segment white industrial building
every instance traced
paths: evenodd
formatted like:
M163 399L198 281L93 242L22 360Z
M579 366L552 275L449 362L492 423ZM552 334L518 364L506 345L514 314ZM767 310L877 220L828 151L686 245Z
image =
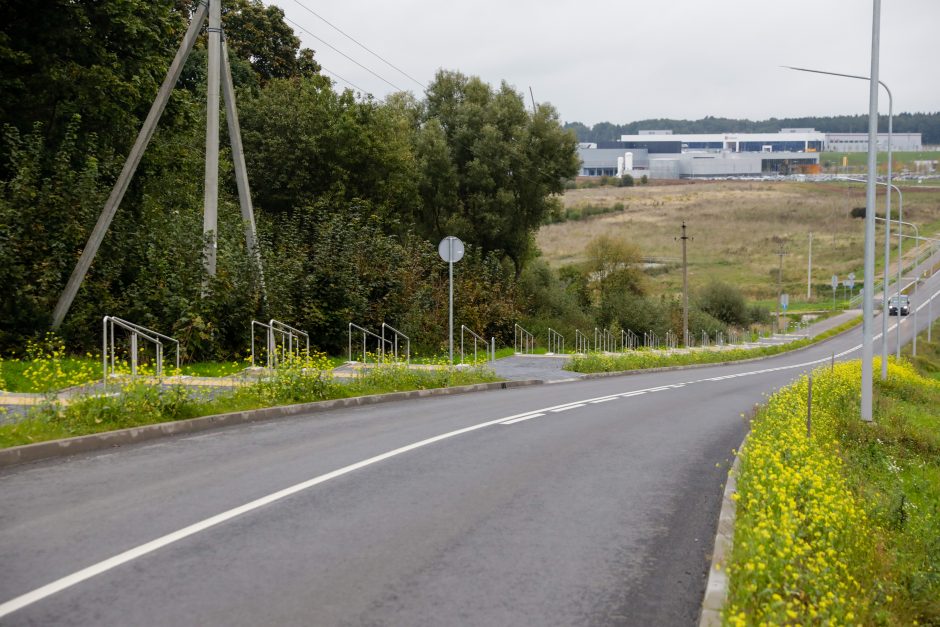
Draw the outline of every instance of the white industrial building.
M868 133L826 133L825 150L833 152L868 152ZM890 142L893 151L908 151L919 152L923 150L921 133L899 133L895 132L891 135ZM877 138L878 150L884 152L888 150L889 138L888 133L878 133Z
M579 144L578 152L582 163L580 176L621 176L629 174L636 178L646 175L654 179L735 176L755 176L770 174L816 173L820 171L820 155L821 151L842 152L868 152L868 133L823 133L811 128L787 128L778 133L675 134L668 130L647 130L635 135L622 135L620 141ZM921 133L893 133L891 144L894 151L922 151ZM878 138L879 151L888 150L888 133L879 133Z
M620 141L631 143L636 142L655 143L660 146L665 147L679 143L682 151L711 150L721 150L737 153L760 152L822 152L826 142L826 134L810 129L784 129L779 133L731 133L709 134L674 134L670 131L643 132L637 135L622 135ZM659 152L652 149L649 152Z
M819 155L825 143L825 135L812 129L786 129L780 133L674 134L668 130L644 131L637 135L623 135L620 141L580 144L578 149L582 164L580 176L621 176L628 173L635 178L647 175L654 179L664 179L730 176L759 176L765 174L787 174L819 171Z

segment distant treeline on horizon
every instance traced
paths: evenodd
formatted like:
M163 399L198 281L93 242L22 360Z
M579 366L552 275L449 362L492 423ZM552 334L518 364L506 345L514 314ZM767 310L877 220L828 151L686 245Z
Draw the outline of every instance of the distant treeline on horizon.
M674 133L748 133L777 132L784 128L813 128L821 132L841 133L856 132L867 132L868 124L867 114L825 117L776 118L760 121L724 118L708 116L699 120L649 119L619 125L608 122L601 122L590 127L580 122L568 122L563 126L575 130L579 142L598 142L619 140L622 135L638 134L641 130L670 130ZM893 131L899 133L921 133L923 145L940 145L940 112L930 113L901 113L894 116ZM880 115L879 130L886 133L888 124L887 115Z

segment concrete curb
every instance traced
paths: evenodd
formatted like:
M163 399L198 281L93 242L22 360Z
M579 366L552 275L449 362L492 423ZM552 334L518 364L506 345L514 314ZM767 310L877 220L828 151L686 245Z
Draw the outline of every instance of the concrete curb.
M746 437L739 448L726 482L713 549L712 558L703 599L699 627L718 627L722 626L721 613L727 600L729 585L727 566L733 546L733 535L736 512L736 503L732 497L736 490L736 482L740 466L740 453L747 441Z
M323 401L250 410L205 416L191 419L142 426L58 440L0 449L0 468L52 458L64 457L80 453L101 450L174 435L193 433L216 428L344 408L429 397L443 396L538 385L543 384L541 380L531 379L518 381L508 381L442 388L426 389Z

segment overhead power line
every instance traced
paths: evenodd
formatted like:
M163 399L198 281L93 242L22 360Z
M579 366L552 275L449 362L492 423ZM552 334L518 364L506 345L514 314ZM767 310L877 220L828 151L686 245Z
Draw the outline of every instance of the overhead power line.
M293 0L299 6L319 19L344 36L386 64L424 89L428 89L426 85L369 48L359 41L322 16L317 13L298 0Z
M333 76L338 79L362 93L362 94L371 95L368 91L363 89L354 83L334 72L325 67L321 65L321 70Z
M354 38L306 6L298 0L293 0L299 5L313 15L320 19L365 50L408 78L426 90L427 86L382 57ZM355 64L400 92L404 90L387 79L341 51L300 24L284 15L284 19L305 33L313 37ZM458 146L471 153L474 158L481 158L472 147L465 144L455 137L450 137ZM363 93L372 96L372 94L360 88L353 83L324 67L324 70ZM549 179L556 178L556 176L533 164L535 171ZM528 176L512 172L513 176L537 185L537 181ZM515 143L515 138L510 139ZM483 158L489 161L488 157Z
M342 56L389 85L397 91L406 91L374 71L362 64L313 33L298 23L285 16L284 19L293 25L319 41Z

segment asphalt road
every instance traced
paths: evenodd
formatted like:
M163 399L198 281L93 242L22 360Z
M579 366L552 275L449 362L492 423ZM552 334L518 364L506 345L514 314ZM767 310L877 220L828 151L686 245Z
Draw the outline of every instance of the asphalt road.
M0 476L0 625L688 625L697 622L724 479L733 453L746 433L745 415L769 392L831 357L858 358L858 331L808 349L753 363L590 380L370 406L231 428L7 469ZM940 290L936 276L913 303Z

